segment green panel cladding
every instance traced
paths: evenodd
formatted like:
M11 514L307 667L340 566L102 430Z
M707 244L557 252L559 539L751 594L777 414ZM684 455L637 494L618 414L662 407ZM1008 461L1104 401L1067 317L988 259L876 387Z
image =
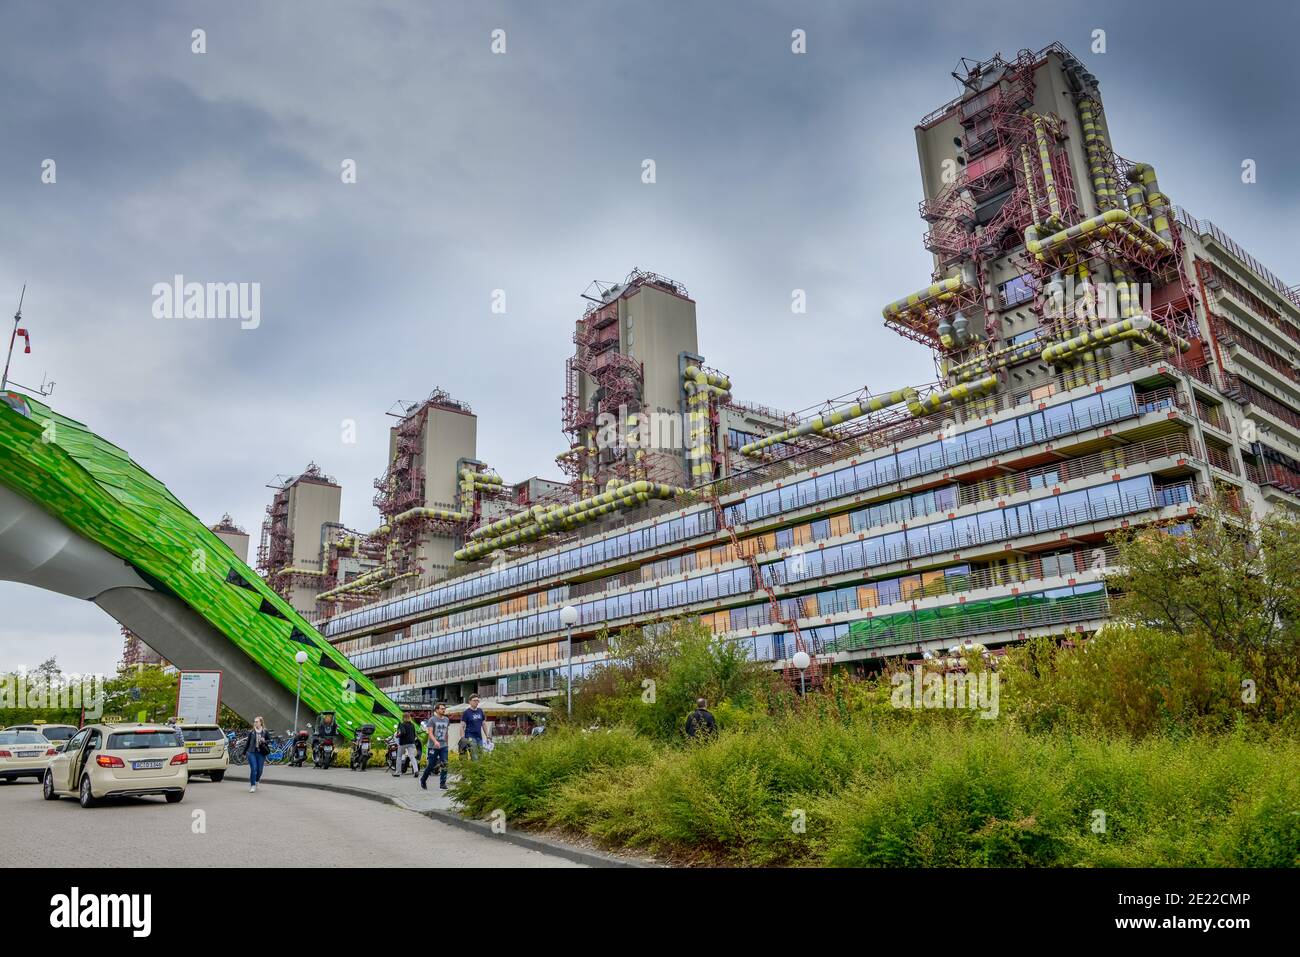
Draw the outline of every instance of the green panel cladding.
M298 681L297 651L307 651L308 659L302 670L302 702L307 713L335 710L342 730L372 723L385 736L393 732L401 713L397 706L241 560L164 486L113 444L31 397L9 392L0 394L0 482L61 521L66 526L131 565L150 585L179 599L292 693Z

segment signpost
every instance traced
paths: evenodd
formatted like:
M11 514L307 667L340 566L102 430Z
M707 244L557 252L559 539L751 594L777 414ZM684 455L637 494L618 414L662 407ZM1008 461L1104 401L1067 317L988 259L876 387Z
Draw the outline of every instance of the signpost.
M217 724L220 703L221 671L181 671L179 675L177 704L175 713L179 723L190 724Z

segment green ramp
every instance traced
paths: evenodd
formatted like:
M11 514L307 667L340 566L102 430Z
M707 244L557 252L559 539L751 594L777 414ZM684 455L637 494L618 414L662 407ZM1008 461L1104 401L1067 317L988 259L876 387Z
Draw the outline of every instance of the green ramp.
M222 670L222 700L248 720L260 713L276 733L291 726L300 670L294 656L301 650L309 656L301 671L301 723L314 720L316 713L333 709L346 736L363 724L374 724L381 735L393 733L401 710L175 498L169 490L114 445L28 395L0 392L0 577L93 601L182 670Z

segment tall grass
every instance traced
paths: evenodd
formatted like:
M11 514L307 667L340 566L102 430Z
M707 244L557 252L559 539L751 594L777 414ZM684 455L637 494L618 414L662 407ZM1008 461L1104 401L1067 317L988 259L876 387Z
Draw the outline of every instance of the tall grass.
M642 849L690 863L748 865L929 866L1300 866L1300 742L1283 737L1251 739L1241 734L1139 739L1031 734L1007 724L888 720L798 715L775 720L765 730L724 733L711 741L678 747L653 745L627 731L563 734L504 749L469 770L458 792L470 812L482 815L501 807L515 822L564 829L611 847Z

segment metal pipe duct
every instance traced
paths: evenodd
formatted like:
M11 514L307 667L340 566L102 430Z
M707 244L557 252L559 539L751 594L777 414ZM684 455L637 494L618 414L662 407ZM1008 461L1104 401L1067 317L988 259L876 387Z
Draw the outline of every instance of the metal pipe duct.
M1145 192L1146 202L1151 220L1151 230L1167 243L1172 244L1172 232L1169 219L1170 211L1169 200L1160 190L1154 169L1149 163L1134 164L1128 175L1132 182L1140 183Z
M971 399L991 391L997 387L999 378L995 375L988 375L974 383L962 383L943 390L938 390L927 394L924 398L908 400L908 409L914 417L922 417Z
M1031 220L1034 224L1040 221L1040 211L1031 162L1027 146L1023 145L1019 148L1031 215Z
M1145 316L1134 316L1095 330L1086 331L1076 336L1051 344L1042 351L1041 357L1044 362L1057 363L1067 360L1079 353L1090 351L1098 347L1129 339L1137 339L1148 342L1153 337L1161 339L1180 352L1187 352L1192 346L1184 339L1170 334L1164 327Z
M1052 219L1059 224L1062 214L1062 209L1056 187L1052 167L1049 144L1044 124L1040 116L1034 115L1032 120L1039 157L1039 161L1042 169L1050 214Z
M1173 251L1170 243L1134 219L1127 210L1109 209L1103 213L1083 221L1042 239L1030 236L1026 229L1026 250L1040 261L1044 261L1046 252L1074 245L1082 240L1091 239L1094 233L1122 236L1145 252Z
M944 279L884 307L882 313L885 319L900 321L910 315L923 316L929 309L951 300L964 291L975 288L974 279L965 275Z
M725 402L730 398L731 382L725 375L706 372L693 364L685 367L683 371L683 387L686 393L688 445L686 457L690 466L692 484L698 484L712 480L714 471L712 439L712 427L709 415L710 401Z
M994 351L973 360L969 360L951 368L949 372L956 375L959 382L970 382L993 370L1010 367L1038 359L1044 346L1043 340L1036 339Z
M1106 172L1107 163L1105 153L1107 148L1096 119L1101 107L1092 99L1086 97L1079 100L1078 107L1095 198L1099 211L1119 207L1118 196L1112 192Z
M866 402L858 401L846 408L824 415L819 415L796 426L744 445L740 449L741 455L752 456L769 447L806 435L823 433L826 429L897 404L915 401L917 393L910 387L891 392L881 396L869 398Z
M457 561L471 561L498 549L528 542L550 532L574 527L615 510L639 505L653 498L667 499L683 493L683 489L642 480L625 484L608 490L596 496L563 506L556 506L546 509L538 508L528 512L534 523L501 536L468 544L453 554Z

